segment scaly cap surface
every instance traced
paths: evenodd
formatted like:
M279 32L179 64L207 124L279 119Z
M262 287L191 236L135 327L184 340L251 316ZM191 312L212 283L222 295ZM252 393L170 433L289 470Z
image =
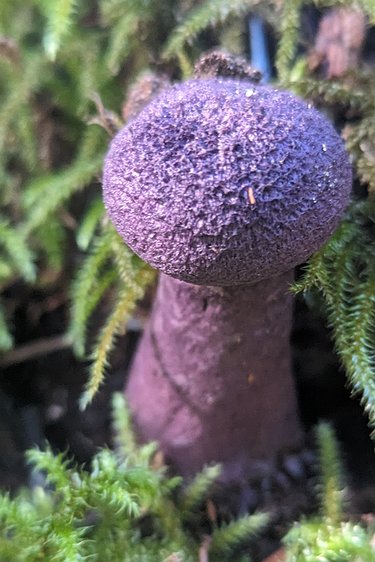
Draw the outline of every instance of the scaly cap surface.
M113 140L105 161L104 176L104 201L110 217L127 244L142 258L158 269L176 278L196 284L227 285L250 283L284 272L305 260L323 244L336 227L349 199L352 180L351 167L340 138L329 121L310 105L288 92L237 80L212 78L188 81L169 88L150 104L127 126L123 128Z

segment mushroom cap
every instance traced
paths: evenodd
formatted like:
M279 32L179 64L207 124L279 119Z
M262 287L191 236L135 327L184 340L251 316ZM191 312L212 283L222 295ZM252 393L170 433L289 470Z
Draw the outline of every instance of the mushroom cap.
M151 265L169 275L191 283L222 286L256 282L287 271L305 260L325 242L337 225L349 200L352 181L351 167L341 139L327 119L310 105L288 92L233 79L212 78L192 80L170 87L151 103L114 138L106 157L104 171L104 201L111 219L124 240L137 254Z

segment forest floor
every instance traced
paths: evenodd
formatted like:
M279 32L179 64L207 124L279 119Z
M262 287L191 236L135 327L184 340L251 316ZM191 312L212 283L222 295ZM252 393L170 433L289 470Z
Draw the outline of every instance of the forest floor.
M0 359L0 489L15 491L21 486L33 485L33 475L25 461L25 451L36 445L43 447L46 439L55 451L67 451L77 463L87 466L98 447L111 443L110 403L112 394L124 388L127 372L140 332L132 329L117 341L105 383L91 405L83 412L79 410L78 402L87 379L89 362L77 361L64 336L67 329L69 312L68 297L69 273L64 273L67 277L48 293L28 288L17 281L4 296L14 303L14 333L17 348ZM291 452L278 460L274 477L230 492L222 501L228 510L238 511L260 509L270 513L272 523L256 543L253 558L255 562L261 562L280 546L280 540L294 521L317 510L317 461L313 434L315 425L321 418L332 423L339 441L347 487L347 512L357 519L375 512L375 462L369 428L358 400L350 396L344 372L340 367L323 315L318 317L301 299L296 299L292 339L295 379L298 390L301 419L306 431L306 442L303 452ZM356 68L365 31L365 22L359 22L360 32L353 24L344 26L350 38L337 44L337 23L331 21L318 36L315 47L308 60L312 69L320 65L325 73L339 75L347 69L337 67L337 61L348 60L338 49L351 45L349 65ZM364 43L363 57L368 63L374 64L375 34L373 30ZM105 302L90 324L93 338L105 315ZM79 258L69 254L73 271ZM140 318L147 316L147 307L142 309ZM354 37L358 43L356 49L349 39Z
M57 351L50 351L50 338L65 332L68 312L65 300L51 294L50 307L45 308L46 296L41 300L37 294L25 294L15 315L19 350L25 349L25 354L8 354L8 365L3 363L0 381L0 487L13 490L22 485L32 484L32 475L24 461L24 451L34 445L42 446L47 439L56 451L67 450L79 464L87 464L98 447L111 443L110 400L114 391L123 390L128 365L139 337L139 331L130 331L118 341L105 383L92 404L82 413L77 406L87 375L88 363L78 362L62 338L57 338ZM257 541L254 559L259 561L279 547L280 541L292 522L317 510L316 484L317 478L317 463L314 448L313 427L322 418L333 424L340 443L348 489L347 511L359 518L365 514L375 512L375 467L373 449L363 412L357 400L351 398L332 346L324 321L309 309L301 299L296 302L292 343L294 354L294 369L299 395L301 418L306 430L306 446L302 454L292 453L279 459L275 477L239 490L232 489L231 496L222 500L229 510L238 511L261 509L270 513L272 522L266 535ZM22 348L22 341L28 342L28 347Z

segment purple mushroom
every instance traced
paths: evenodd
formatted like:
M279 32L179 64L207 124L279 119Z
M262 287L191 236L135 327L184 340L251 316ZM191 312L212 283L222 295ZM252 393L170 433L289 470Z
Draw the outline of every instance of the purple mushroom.
M352 178L350 165L341 140L328 120L312 107L290 93L237 79L212 78L191 80L169 88L153 101L114 138L106 159L104 173L104 197L107 210L115 226L128 245L142 258L162 272L153 311L132 366L126 392L140 438L158 440L168 460L183 474L192 474L209 462L221 462L228 476L249 474L255 461L272 460L279 452L299 446L301 435L290 357L290 334L292 303L289 287L293 280L293 268L304 261L321 246L334 230L349 200Z

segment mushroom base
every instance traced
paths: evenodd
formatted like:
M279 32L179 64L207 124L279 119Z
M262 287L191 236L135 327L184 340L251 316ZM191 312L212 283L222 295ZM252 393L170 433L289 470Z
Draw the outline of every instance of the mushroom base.
M208 463L221 462L225 479L232 480L246 477L259 462L273 460L280 451L298 446L301 436L294 384L291 372L290 347L289 343L292 311L292 298L289 287L293 279L293 271L251 286L221 287L205 287L193 285L161 275L153 311L133 363L126 391L127 398L134 417L135 426L142 440L157 440L168 461L183 475L191 475Z

